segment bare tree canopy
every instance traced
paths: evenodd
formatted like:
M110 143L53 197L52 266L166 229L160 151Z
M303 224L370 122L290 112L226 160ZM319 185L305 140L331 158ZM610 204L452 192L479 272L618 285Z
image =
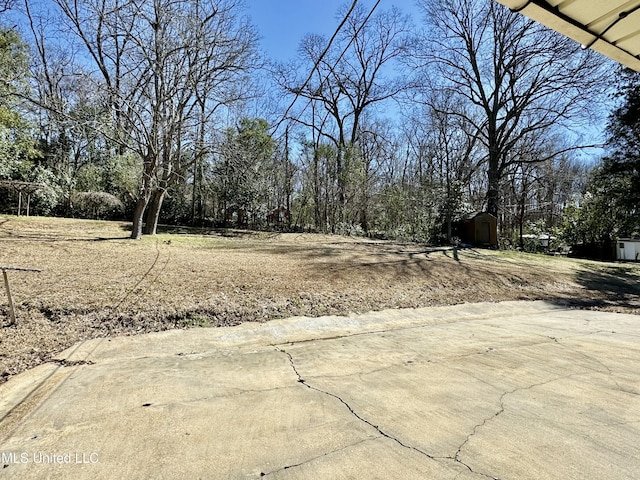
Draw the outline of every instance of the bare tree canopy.
M0 0L0 14L2 14L10 10L15 7L14 6L17 0Z
M547 148L542 145L551 133L585 119L591 113L594 99L602 93L605 78L601 59L595 54L580 49L579 45L495 3L478 0L420 0L419 2L431 24L431 29L421 56L428 68L437 71L435 83L450 95L463 98L465 107L447 112L461 117L474 126L486 150L487 172L487 210L496 216L499 210L500 180L505 172L512 164L524 161L538 162L579 146L561 146L557 148Z
M346 171L351 149L358 146L363 132L363 119L376 108L381 109L383 102L390 100L413 85L406 75L389 75L393 64L411 51L410 18L395 8L374 13L357 4L354 10L347 12L344 28L338 33L336 42L326 52L327 39L318 35L307 35L302 41L300 47L300 60L305 67L301 70L281 69L279 76L280 86L287 92L307 101L304 107L311 115L297 114L295 121L314 130L318 135L330 141L335 146L338 205L338 221L342 221L344 216L343 208L347 199ZM299 78L300 72L307 72L311 68L314 74L304 82Z
M155 233L159 213L166 190L180 173L180 167L193 146L184 143L193 129L220 107L229 105L246 97L247 73L256 66L256 32L241 14L243 3L239 0L134 0L130 1L114 0L54 0L68 29L75 34L85 54L84 61L90 60L97 72L85 76L84 81L92 84L105 97L112 121L102 130L117 148L134 150L144 161L134 218L132 237L140 238L145 213L150 206L146 218L146 233ZM43 47L41 57L45 71L47 57Z

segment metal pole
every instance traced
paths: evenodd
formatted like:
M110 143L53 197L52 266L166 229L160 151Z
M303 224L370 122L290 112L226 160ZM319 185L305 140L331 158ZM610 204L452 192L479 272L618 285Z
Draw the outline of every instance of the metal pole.
M20 189L19 194L18 212L17 216L20 216L21 212L22 200L22 192Z
M3 274L5 286L8 298L9 304L11 322L8 326L14 325L16 323L16 319L13 301L10 288L7 271L3 269Z

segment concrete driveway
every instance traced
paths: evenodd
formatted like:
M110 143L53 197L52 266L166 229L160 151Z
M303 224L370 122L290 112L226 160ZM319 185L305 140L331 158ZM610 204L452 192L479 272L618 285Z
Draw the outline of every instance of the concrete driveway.
M622 479L640 479L640 316L563 309L543 302L505 302L410 310L385 311L350 317L297 318L218 329L196 329L83 342L60 355L56 361L19 375L0 387L0 478L121 479L363 479Z

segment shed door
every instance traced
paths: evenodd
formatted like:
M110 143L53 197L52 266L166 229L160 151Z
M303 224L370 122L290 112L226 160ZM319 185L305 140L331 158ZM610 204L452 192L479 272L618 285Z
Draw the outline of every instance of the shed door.
M490 222L481 222L480 229L480 238L479 240L481 244L490 244L491 242L491 236L490 234L491 230L491 226Z

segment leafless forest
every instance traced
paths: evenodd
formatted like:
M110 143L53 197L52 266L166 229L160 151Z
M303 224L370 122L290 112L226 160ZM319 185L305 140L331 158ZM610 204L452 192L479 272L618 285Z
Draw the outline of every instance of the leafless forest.
M277 62L260 54L259 31L252 25L250 12L241 0L5 0L2 14L2 141L0 147L1 211L15 213L19 200L37 214L132 221L132 238L156 233L158 223L350 234L440 244L456 240L455 222L471 212L488 211L498 218L501 246L524 246L524 237L547 232L562 240L588 190L589 170L602 154L603 119L610 115L607 97L618 68L609 61L489 0L419 0L419 16L410 16L384 2L347 2L338 13L335 35L327 37L310 32L300 40L297 58ZM589 241L584 231L575 241Z

